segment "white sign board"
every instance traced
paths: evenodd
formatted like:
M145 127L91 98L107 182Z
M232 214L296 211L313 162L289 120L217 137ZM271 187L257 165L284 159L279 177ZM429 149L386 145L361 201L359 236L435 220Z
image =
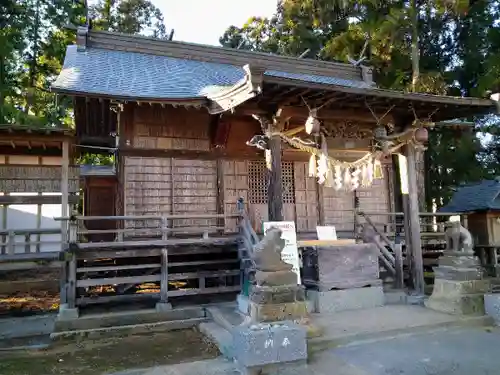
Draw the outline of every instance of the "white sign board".
M400 154L398 154L399 170L400 177L401 193L404 194L409 194L408 181L407 159L404 155Z
M318 226L316 227L318 240L337 240L337 236L335 227L333 226Z
M296 273L297 277L297 283L301 285L300 271L297 241L295 222L291 221L290 222L282 221L280 222L264 222L263 227L264 235L270 228L274 227L280 229L282 232L281 237L285 242L285 246L281 254L281 257L284 262L292 265L292 270Z

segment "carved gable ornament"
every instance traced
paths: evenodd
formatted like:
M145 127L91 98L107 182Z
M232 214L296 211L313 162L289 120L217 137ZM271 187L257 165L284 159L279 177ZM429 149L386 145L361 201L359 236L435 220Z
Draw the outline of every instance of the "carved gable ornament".
M322 123L322 130L326 136L334 138L339 138L353 140L371 139L373 136L373 130L369 128L369 125L359 125L351 121L333 121L324 120Z

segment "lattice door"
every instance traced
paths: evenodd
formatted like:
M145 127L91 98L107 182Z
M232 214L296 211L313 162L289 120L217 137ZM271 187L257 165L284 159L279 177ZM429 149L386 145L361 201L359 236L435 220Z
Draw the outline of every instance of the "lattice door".
M268 220L268 170L264 161L251 161L248 165L249 188L248 192L249 214L256 231L261 232L263 222ZM294 169L293 162L282 162L282 166L283 206L285 220L295 221L295 192Z

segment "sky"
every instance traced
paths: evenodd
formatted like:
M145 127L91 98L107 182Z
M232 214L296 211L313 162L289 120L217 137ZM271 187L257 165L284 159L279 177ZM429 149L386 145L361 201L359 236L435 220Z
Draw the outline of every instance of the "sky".
M241 27L251 16L266 17L271 17L276 9L277 0L152 0L152 3L160 9L164 16L167 33L174 29L174 40L195 43L213 45L219 45L219 39L227 28L232 25ZM95 4L98 0L88 0L88 4Z
M270 17L275 12L277 0L151 0L161 10L165 19L165 24L168 31L173 28L175 32L173 40L204 44L219 45L219 38L230 25L241 26L252 16Z

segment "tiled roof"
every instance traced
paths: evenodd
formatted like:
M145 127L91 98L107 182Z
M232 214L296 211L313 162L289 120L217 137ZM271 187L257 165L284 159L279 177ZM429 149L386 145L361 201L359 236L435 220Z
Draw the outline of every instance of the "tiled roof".
M459 189L453 196L449 203L440 209L438 210L441 212L455 212L459 213L464 212L469 212L500 209L500 202L497 198L500 192L500 181L492 180L484 180L484 181L477 183L464 186Z
M113 176L116 174L116 170L114 166L115 165L96 165L82 164L84 165L80 165L80 176Z
M68 46L62 71L51 87L57 91L92 94L119 97L126 97L144 99L186 99L203 98L209 93L233 86L246 76L242 66L219 63L169 57L160 55L95 48L88 48L84 51L77 51L77 46ZM314 83L369 89L370 85L360 79L359 81L308 74L291 73L268 70L264 75Z

